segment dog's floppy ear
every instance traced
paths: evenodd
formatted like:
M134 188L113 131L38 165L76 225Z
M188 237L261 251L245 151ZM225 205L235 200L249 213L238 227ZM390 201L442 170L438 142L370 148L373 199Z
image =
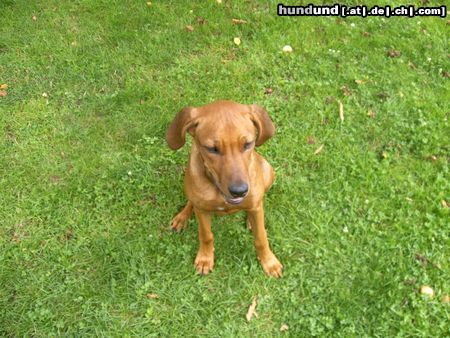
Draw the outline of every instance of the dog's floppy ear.
M261 145L274 135L275 131L275 127L266 110L257 104L250 105L251 111L251 119L255 125L257 129L258 133L257 138L255 143L256 147Z
M195 112L195 108L191 107L185 107L179 112L169 126L166 135L166 140L168 144L171 149L176 150L182 147L185 143L185 139L186 131L193 127L195 123L194 118Z

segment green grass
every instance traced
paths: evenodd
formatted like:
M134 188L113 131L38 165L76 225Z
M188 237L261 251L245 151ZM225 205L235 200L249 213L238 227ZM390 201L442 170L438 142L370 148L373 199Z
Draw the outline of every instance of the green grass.
M277 18L275 1L203 1L154 1L151 7L144 1L23 1L4 0L0 2L0 84L7 84L7 96L0 98L0 337L90 336L161 336L214 337L321 336L338 337L449 336L450 306L439 299L450 292L450 268L449 211L441 202L449 200L449 79L442 75L449 71L447 18ZM214 273L201 279L192 266L198 243L195 220L181 235L169 232L169 221L183 204L182 177L189 146L172 153L164 141L165 128L180 108L187 105L200 105L222 98L265 106L278 127L276 136L259 149L277 171L277 181L266 198L266 220L271 246L286 268L282 280L266 279L257 261L250 233L245 229L244 214L215 218L216 262ZM244 316L254 296L258 296L258 317L247 323ZM417 289L427 283L437 292L433 300L422 299ZM339 100L344 106L345 121L339 121ZM294 49L293 54L283 54L282 47L289 43ZM231 18L245 19L247 24L232 25ZM401 52L399 57L386 56L391 48ZM283 323L289 326L287 333L278 331ZM234 45L233 37L241 37L241 46ZM156 300L145 297L150 293L160 296ZM323 144L323 150L316 156L313 152ZM208 21L201 25L196 18L203 17ZM264 94L267 87L273 88L273 94ZM343 85L352 93L344 96Z

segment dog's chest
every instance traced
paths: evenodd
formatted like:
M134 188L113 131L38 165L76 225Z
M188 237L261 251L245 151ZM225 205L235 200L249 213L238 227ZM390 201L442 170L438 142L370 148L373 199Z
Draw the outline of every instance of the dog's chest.
M218 207L214 212L215 214L220 216L223 215L232 214L237 212L241 210L242 209L226 209L223 207Z

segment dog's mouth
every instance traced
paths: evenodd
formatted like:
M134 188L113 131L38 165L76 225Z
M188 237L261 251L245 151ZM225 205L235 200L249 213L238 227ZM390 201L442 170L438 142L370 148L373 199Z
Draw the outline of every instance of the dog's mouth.
M239 204L244 200L245 196L244 197L230 198L226 198L225 196L225 199L227 203L232 204L234 205Z
M224 193L223 192L217 184L216 186L220 193L227 203L233 205L237 205L241 203L246 197L248 194L244 195L246 196L238 197L233 197L231 198L229 197Z
M248 194L248 192L245 196L239 197L233 197L231 198L226 195L222 190L219 185L217 180L215 177L211 172L205 164L205 168L207 169L207 173L211 180L218 190L222 196L228 204L236 205L241 203L245 198Z

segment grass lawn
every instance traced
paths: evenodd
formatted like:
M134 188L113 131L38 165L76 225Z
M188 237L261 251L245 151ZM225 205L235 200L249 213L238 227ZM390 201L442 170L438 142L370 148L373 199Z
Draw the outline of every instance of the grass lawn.
M0 0L0 86L0 131L0 337L98 336L131 337L163 336L212 337L326 336L331 337L450 336L450 304L442 303L442 296L450 294L449 160L450 68L447 19L435 17L398 18L276 17L276 1L158 1L104 0L47 1ZM258 149L275 168L278 179L266 197L266 223L272 249L286 268L282 279L267 278L258 263L243 213L213 219L216 244L214 273L200 278L192 266L198 245L196 221L191 220L188 229L177 235L169 231L170 220L185 203L182 179L190 146L173 153L164 138L167 125L183 105L200 105L222 98L265 106L277 126L276 136ZM258 317L246 322L245 313L256 296ZM435 296L429 300L418 293L422 284L434 288ZM282 53L282 47L291 44L293 53ZM339 118L339 101L344 108L344 121ZM406 2L369 2L372 6ZM231 19L243 19L247 23L233 24ZM427 6L444 4L430 0ZM284 323L289 330L279 331Z

